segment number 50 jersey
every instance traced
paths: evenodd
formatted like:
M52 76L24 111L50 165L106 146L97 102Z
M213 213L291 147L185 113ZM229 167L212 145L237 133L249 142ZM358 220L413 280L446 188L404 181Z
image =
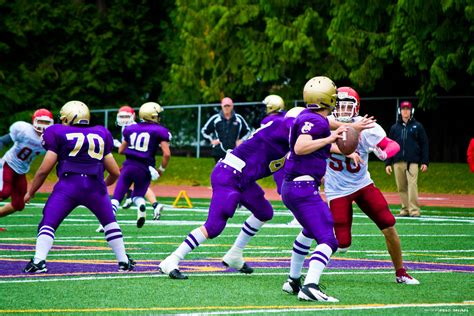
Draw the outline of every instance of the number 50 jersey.
M43 141L45 149L55 152L58 156L57 174L59 179L67 173L85 174L93 176L103 180L104 176L104 171L103 158L111 152L113 147L113 139L111 134L105 127L101 126L75 125L71 126L56 124L46 129L43 135Z
M343 155L332 153L327 161L327 168L325 176L324 189L328 201L336 198L346 196L351 194L368 185L373 183L368 170L368 164L369 154L372 150L387 134L379 124L375 123L373 128L364 130L360 133L359 142L356 151L364 162L356 167L352 160ZM353 120L361 120L360 115Z
M128 143L128 147L125 149L124 153L127 159L124 163L124 167L131 161L138 162L145 165L147 169L149 165L155 167L155 156L162 141L169 142L172 137L167 128L155 123L143 122L127 126L123 131L123 138Z

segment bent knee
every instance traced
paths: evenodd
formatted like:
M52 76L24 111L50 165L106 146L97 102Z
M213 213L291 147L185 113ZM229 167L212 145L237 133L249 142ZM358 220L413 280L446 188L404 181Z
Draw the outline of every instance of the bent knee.
M25 205L24 201L12 201L11 204L14 210L17 211L22 211L24 209Z
M206 222L204 225L205 230L206 229L208 236L209 239L212 239L220 235L224 229L225 227L225 222L223 223L210 223Z

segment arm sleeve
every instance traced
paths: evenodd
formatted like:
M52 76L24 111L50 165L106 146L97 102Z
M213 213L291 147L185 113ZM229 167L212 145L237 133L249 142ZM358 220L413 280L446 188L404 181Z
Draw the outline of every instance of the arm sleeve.
M400 147L398 143L391 139L387 137L385 137L376 145L380 148L386 153L388 159L392 157L398 153L400 149Z
M55 140L55 133L53 132L53 128L46 128L42 136L43 140L43 146L48 152L48 150L53 152L57 154L59 154L59 150L58 146L60 146Z
M429 141L425 130L422 124L420 123L419 122L420 131L420 135L419 143L421 150L421 164L425 164L428 165L429 163Z
M8 145L12 143L13 143L13 141L10 134L6 134L0 137L0 150L2 150L4 146Z
M214 115L209 119L201 130L203 137L209 141L211 141L213 140L212 135L215 131L215 126L214 122L217 117L218 114Z

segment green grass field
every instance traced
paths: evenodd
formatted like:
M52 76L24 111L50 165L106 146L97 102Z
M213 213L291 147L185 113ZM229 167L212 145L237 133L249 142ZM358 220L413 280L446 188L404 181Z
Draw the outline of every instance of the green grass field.
M402 240L406 265L421 284L416 287L396 284L383 238L379 230L357 209L353 227L353 246L345 256L336 253L322 277L327 293L338 298L341 303L329 304L298 301L296 297L283 293L280 288L287 277L292 244L300 229L286 226L292 217L280 202L274 202L275 218L264 226L245 251L246 261L257 269L253 275L243 275L222 266L219 261L232 244L243 222L249 215L248 211L238 211L219 238L204 243L182 262L181 268L190 278L184 281L172 280L156 271L157 264L178 246L189 232L201 224L206 218L209 200L192 199L194 209L165 209L161 221L151 221L151 215L142 230L135 227L136 212L132 209L118 211L118 219L123 231L128 252L137 262L137 271L130 273L118 273L116 262L102 235L95 232L98 222L86 209L76 209L57 230L55 244L48 258L49 273L38 275L24 275L21 270L34 253L36 232L46 195L40 195L24 211L1 219L0 226L8 229L0 234L0 314L78 315L181 314L246 314L309 315L317 312L323 315L365 315L369 314L392 315L445 315L474 313L474 229L474 209L425 207L421 218L398 218L397 228ZM162 199L169 206L173 199Z
M467 163L431 163L429 167L428 172L419 174L419 179L418 186L420 192L460 194L474 194L474 174L470 173ZM183 185L210 186L210 174L215 164L213 158L202 158L198 159L189 157L182 157L172 156L170 163L164 175L160 178L159 183L169 185ZM369 169L372 178L380 189L385 192L396 192L396 187L394 176L388 176L385 172L385 166L382 161L369 161ZM272 177L267 177L257 182L263 187L268 188L275 188L275 183ZM40 157L35 160L28 175L30 181L33 177L42 159ZM120 166L124 159L123 155L114 154ZM56 181L57 179L53 171L48 177L48 181ZM157 157L157 166L161 160Z

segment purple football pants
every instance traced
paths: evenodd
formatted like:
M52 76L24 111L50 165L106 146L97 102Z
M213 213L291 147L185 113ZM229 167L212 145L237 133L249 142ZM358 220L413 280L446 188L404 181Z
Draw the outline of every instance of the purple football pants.
M116 221L112 208L111 202L103 179L98 179L94 176L75 174L69 174L66 176L62 176L54 188L45 205L43 212L43 217L38 227L46 225L51 227L56 230L61 223L71 212L75 208L80 205L87 207L98 219L102 226L105 226Z
M334 222L328 205L324 202L319 194L318 187L314 181L288 181L284 180L282 187L282 199L285 205L293 214L303 228L303 234L308 237L316 240L318 244L326 244L332 248L333 252L337 251L338 245L334 232Z
M120 176L118 180L113 194L113 198L121 202L131 185L134 184L134 188L133 190L132 197L144 197L147 190L149 186L151 181L151 177L150 173L146 167L140 166L135 165L130 163L131 164L124 164L121 170Z
M255 182L248 184L243 187L241 186L243 174L224 163L219 162L214 169L211 175L211 183L213 191L207 220L204 225L207 231L209 238L216 238L224 229L228 219L233 217L238 203L240 203L248 209L258 219L264 222L273 218L273 209L271 205L264 197L264 192L260 186Z

